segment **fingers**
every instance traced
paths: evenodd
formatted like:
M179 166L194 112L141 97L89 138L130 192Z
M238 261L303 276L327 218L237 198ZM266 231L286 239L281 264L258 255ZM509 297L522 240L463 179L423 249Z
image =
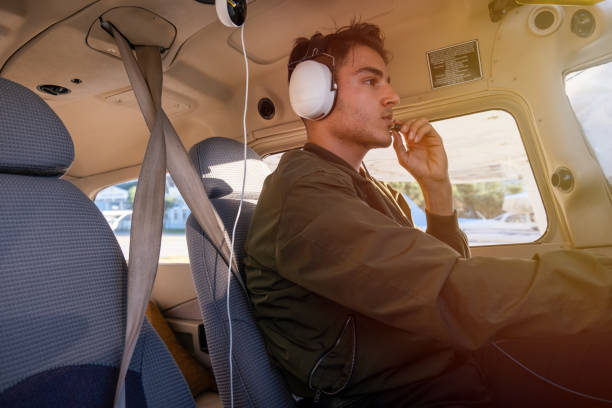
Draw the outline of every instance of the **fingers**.
M404 135L407 136L411 127L417 120L418 119L411 119L403 123L399 121L395 120L394 121L395 124L400 124L401 126L400 132Z
M418 144L419 143L423 140L423 138L429 135L432 135L434 130L430 123L426 122L426 123L419 127L416 131L413 140L413 142Z
M393 147L398 157L402 155L407 153L407 149L404 143L403 139L403 135L397 131L393 130L392 133Z
M431 128L427 120L423 118L418 119L411 123L407 135L407 139L409 143L419 143L425 134L427 127Z
M417 144L421 142L426 136L431 135L437 135L434 129L427 119L423 118L417 119L412 119L402 124L401 128L400 131L404 137L404 139L408 145L413 144ZM393 122L397 124L401 124L398 120Z
M401 148L401 151L406 152L409 150L407 137L410 127L417 119L412 119L404 123L394 119L393 123L400 126L399 130L393 129L392 130L393 139L394 143L394 147L398 152L398 148Z

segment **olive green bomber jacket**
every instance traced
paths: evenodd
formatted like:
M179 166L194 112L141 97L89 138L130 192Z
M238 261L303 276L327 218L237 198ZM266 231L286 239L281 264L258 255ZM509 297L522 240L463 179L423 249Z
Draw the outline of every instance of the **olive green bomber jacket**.
M394 388L440 374L456 360L456 350L474 350L495 338L574 333L586 328L609 326L612 319L612 264L609 260L573 251L551 252L531 259L470 258L465 238L458 228L456 217L436 217L428 214L428 233L412 227L406 202L385 185L355 171L340 159L316 146L307 145L305 150L285 153L275 172L267 179L251 224L247 241L246 278L258 325L263 333L269 353L286 377L293 392L305 396L312 395L318 390L331 395L341 392L348 395Z

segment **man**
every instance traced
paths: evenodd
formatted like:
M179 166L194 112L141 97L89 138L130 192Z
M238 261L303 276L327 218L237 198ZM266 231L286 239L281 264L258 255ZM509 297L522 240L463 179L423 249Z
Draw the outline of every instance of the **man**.
M290 58L290 70L316 46L334 57L338 95L331 113L322 120L305 120L308 141L302 150L285 153L274 173L266 181L252 221L247 242L246 277L258 324L264 335L269 352L294 394L333 406L478 406L490 403L490 395L471 352L500 337L510 337L576 333L587 328L610 327L611 313L612 262L581 253L565 251L540 255L533 260L513 259L471 259L465 236L459 229L454 210L446 156L440 136L424 118L401 123L392 120L392 109L400 100L390 84L382 36L378 27L359 22L325 37L318 34L309 39L298 39ZM428 226L427 233L413 227L408 206L400 194L370 176L361 161L371 148L386 147L392 142L400 164L416 178L425 196ZM401 126L400 131L389 132L394 123Z

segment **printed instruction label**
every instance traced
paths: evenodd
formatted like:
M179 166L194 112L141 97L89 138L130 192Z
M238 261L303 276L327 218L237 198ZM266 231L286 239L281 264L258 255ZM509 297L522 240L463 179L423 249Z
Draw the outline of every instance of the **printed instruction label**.
M427 52L427 56L430 74L431 83L433 88L438 88L482 79L482 73L479 50L478 40L474 40L432 51Z

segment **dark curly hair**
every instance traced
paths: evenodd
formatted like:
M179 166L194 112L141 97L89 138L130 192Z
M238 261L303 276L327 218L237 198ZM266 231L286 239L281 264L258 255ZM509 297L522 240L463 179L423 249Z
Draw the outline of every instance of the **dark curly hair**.
M318 48L320 52L326 53L331 55L335 58L336 66L341 65L348 52L354 45L359 44L369 47L376 51L382 58L387 65L391 57L389 52L384 49L384 35L378 26L362 22L354 21L349 25L341 27L334 32L325 36L319 32L315 33L310 39L302 37L296 39L290 55L288 69L288 80L290 79L296 62L304 58L306 55L311 53L314 48Z

